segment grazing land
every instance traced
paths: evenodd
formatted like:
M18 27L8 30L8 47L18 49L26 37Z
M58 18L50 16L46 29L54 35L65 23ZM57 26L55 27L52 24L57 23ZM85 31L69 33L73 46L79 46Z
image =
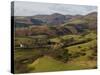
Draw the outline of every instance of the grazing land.
M69 18L66 19L67 15L58 14L58 13L53 14L49 15L39 15L26 17L22 16L14 16L15 20L15 30L14 35L15 33L14 40L14 72L17 73L41 72L52 71L57 71L74 70L89 69L93 69L97 68L97 12L93 12L86 15L72 16L67 16L71 18L67 19Z

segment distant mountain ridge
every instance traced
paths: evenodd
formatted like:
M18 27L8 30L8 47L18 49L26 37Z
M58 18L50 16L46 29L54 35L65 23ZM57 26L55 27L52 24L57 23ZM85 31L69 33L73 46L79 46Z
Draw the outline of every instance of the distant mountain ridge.
M57 13L56 13L49 15L42 15L28 16L15 16L14 18L15 22L15 26L17 27L21 27L25 26L26 27L32 25L59 25L70 22L71 21L78 19L82 19L83 21L83 19L94 18L92 19L96 18L97 14L97 12L94 12L90 13L86 15L82 16L84 15L64 15Z

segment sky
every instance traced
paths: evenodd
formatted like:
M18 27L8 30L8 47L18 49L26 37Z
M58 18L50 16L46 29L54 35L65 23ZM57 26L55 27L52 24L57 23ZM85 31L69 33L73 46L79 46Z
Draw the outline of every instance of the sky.
M65 4L61 4L49 3L45 3L31 2L18 1L14 1L14 16L30 16L39 15L43 15L47 14L47 15L55 13L59 13L65 15L83 15L93 12L97 11L97 7L95 6L80 5L75 5Z

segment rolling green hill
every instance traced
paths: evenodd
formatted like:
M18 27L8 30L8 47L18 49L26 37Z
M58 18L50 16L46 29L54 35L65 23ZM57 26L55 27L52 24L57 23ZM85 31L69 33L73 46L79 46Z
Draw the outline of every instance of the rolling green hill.
M80 59L85 57L81 57L79 58L74 60L67 63L64 63L56 60L51 57L47 56L43 56L45 57L39 58L31 64L28 65L28 67L30 70L30 72L39 72L52 71L58 71L71 70L76 70L85 69L89 69L95 67L96 63L95 61L82 60L82 62Z

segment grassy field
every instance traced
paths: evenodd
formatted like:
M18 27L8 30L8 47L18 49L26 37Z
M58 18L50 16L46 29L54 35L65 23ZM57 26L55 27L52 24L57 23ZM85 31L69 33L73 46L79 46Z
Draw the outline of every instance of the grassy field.
M96 59L97 61L96 57L97 59L96 55L97 41L96 33L92 32L88 32L90 33L84 35L76 34L78 35L72 34L74 35L68 35L53 37L48 39L49 41L57 43L58 44L54 44L50 47L52 48L33 48L35 47L30 48L31 46L29 45L33 44L34 41L34 39L33 41L34 36L28 37L16 37L15 40L16 40L15 43L16 45L20 43L21 42L26 43L29 47L24 48L20 48L19 46L19 48L15 47L14 53L15 69L15 73L20 73L24 72L22 73L29 72L39 72L54 71L58 71L73 70L90 69L96 68L97 64ZM61 50L59 51L63 50L61 51L66 50L68 50L68 61L64 62L62 62L61 60L55 59L57 58L61 59L59 56L60 55L63 56L63 55L57 52L59 54L56 54L55 53L56 58L52 56L52 54L50 57L50 52L52 52L54 48L54 47L58 47L54 49L58 49L58 52L60 48ZM39 38L42 37L43 39L43 41L40 40L39 43L44 42L44 37L47 37L45 36L40 36L39 34ZM64 45L64 48L62 48L61 44ZM66 44L71 44L67 46ZM56 56L57 55L58 55L58 57ZM35 45L31 45L33 46Z
M58 71L71 70L75 70L86 69L90 69L94 67L95 67L96 63L95 61L83 60L82 61L79 59L83 58L83 57L75 59L75 60L67 62L68 63L64 63L56 60L51 57L47 56L43 56L45 57L39 58L34 62L33 63L28 65L28 69L29 67L31 71L29 72L39 72L52 71Z
M31 72L35 72L48 71L59 71L68 70L72 70L87 69L96 68L97 63L93 58L91 61L90 57L95 53L94 47L95 49L97 42L96 38L96 34L95 33L92 33L88 34L83 37L80 35L68 35L58 38L51 39L53 40L51 41L61 42L61 38L65 40L73 37L75 40L76 41L83 40L81 41L85 40L89 39L87 38L91 39L91 41L84 43L72 46L67 47L65 48L69 50L67 51L73 55L75 55L74 57L76 58L72 59L66 63L61 62L56 60L51 57L47 56L41 57L43 58L38 58L36 61L29 65L28 66L31 70ZM81 54L79 55L77 56L77 54ZM77 57L75 57L76 55ZM33 68L35 69L32 69Z

